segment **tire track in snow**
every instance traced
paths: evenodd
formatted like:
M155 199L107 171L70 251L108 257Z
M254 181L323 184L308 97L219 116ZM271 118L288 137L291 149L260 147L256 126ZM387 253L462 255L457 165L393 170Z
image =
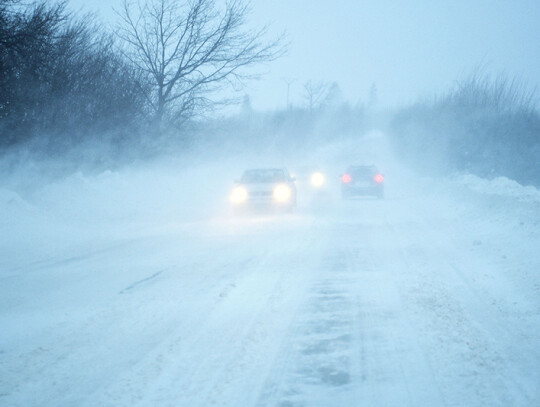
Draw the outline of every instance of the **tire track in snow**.
M119 294L123 294L127 293L140 286L156 280L166 269L163 269L143 279L134 282L125 288L120 291Z
M335 271L334 276L329 276L320 264L313 269L308 291L301 307L296 315L271 372L267 379L257 402L256 406L282 406L311 405L316 400L323 405L327 405L323 400L334 400L345 390L350 394L351 378L351 366L352 326L353 322L348 285L352 282L343 276L343 271Z

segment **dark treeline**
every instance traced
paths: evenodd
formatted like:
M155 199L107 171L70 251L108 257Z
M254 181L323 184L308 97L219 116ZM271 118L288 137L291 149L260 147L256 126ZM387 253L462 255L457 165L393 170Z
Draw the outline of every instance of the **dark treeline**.
M540 185L540 114L535 103L535 91L529 89L521 82L503 77L493 78L486 75L474 74L459 83L450 91L444 95L429 101L421 102L399 111L392 119L391 132L396 149L419 169L447 173L458 171L468 172L490 178L498 176L505 176L524 184Z
M32 144L52 155L60 155L74 146L96 141L111 143L120 143L131 137L143 114L144 104L140 83L136 74L115 50L112 38L96 25L91 17L81 18L72 16L66 10L66 4L43 2L25 6L14 0L0 0L0 148L4 149L23 144Z

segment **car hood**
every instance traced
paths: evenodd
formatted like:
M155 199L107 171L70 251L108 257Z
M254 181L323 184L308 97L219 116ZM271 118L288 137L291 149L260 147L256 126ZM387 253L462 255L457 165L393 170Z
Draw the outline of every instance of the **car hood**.
M276 186L280 184L281 183L248 183L244 184L240 184L250 191L272 191Z

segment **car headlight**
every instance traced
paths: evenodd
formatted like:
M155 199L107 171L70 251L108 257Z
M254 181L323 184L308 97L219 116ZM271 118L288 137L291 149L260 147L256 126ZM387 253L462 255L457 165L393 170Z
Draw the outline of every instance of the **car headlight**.
M320 172L317 172L313 173L310 180L312 185L317 188L323 186L325 182L325 178L323 174Z
M235 204L239 204L244 202L247 200L248 196L248 192L246 188L241 186L236 186L233 190L230 196L230 201Z
M292 193L291 188L287 185L283 184L279 184L281 185L277 185L274 189L273 194L274 199L278 202L286 202L290 200L292 195Z

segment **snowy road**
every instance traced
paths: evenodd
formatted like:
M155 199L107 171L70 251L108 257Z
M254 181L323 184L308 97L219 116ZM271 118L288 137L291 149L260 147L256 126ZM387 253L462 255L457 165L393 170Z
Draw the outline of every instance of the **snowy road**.
M0 406L478 406L540 406L540 244L538 202L512 202L502 197L488 197L454 185L455 190L433 189L422 195L396 190L384 200L337 201L323 214L303 209L290 216L236 219L218 218L170 225L133 238L117 238L92 249L82 245L61 255L36 259L19 257L3 264L0 280Z

